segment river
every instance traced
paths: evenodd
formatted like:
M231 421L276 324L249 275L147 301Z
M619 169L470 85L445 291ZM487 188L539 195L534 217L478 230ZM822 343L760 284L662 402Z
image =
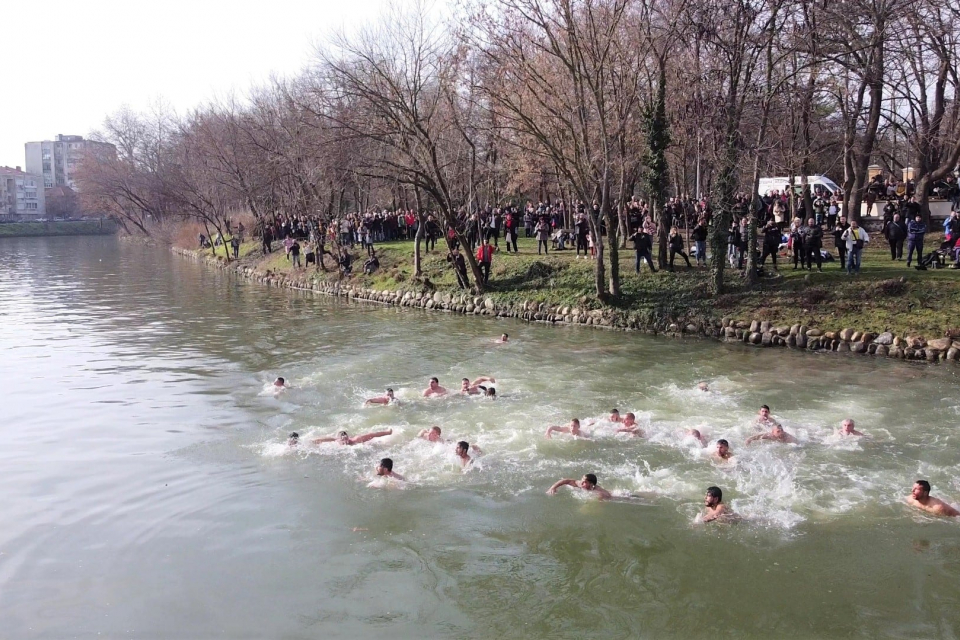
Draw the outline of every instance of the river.
M0 241L0 506L0 638L440 638L951 637L960 634L960 523L913 513L903 502L916 478L930 479L934 493L955 504L960 498L960 369L833 354L806 354L571 327L554 327L360 304L250 284L170 254L105 237L7 239ZM431 375L454 390L462 376L495 375L498 399L420 397ZM800 445L743 444L762 403L800 440ZM342 429L354 434L392 428L393 435L359 446L286 446L291 430L306 440ZM744 522L720 525L695 522L707 486L717 485ZM483 453L463 474L448 445L416 440L418 430L437 424L449 438L478 444ZM589 472L621 500L602 504L568 488L546 496L552 481ZM716 464L683 432L690 427L730 441L735 463ZM388 455L410 482L405 488L369 486L375 462ZM647 437L617 436L605 417L613 407L636 413ZM592 439L543 438L545 428L580 416ZM402 402L394 406L365 407L363 401L391 385ZM848 415L869 436L859 440L832 435ZM269 383L283 375L294 388L274 395ZM492 344L501 331L512 337L507 345Z

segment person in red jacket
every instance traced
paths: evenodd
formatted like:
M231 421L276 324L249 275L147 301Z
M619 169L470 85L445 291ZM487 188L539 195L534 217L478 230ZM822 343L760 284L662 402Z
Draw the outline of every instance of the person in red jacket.
M489 238L484 238L483 243L478 247L476 255L477 260L484 279L484 284L488 283L492 259L495 248L490 245Z

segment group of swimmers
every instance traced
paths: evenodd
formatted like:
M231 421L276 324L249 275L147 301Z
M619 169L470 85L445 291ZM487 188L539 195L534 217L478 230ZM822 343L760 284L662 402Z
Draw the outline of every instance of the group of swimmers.
M930 495L931 487L928 480L916 480L906 503L935 516L960 517L960 511L944 501ZM744 445L762 441L796 444L798 439L785 431L782 425L773 418L769 405L761 405L754 426L765 431L746 438ZM700 522L724 521L731 522L739 520L739 516L723 504L721 488L709 486L704 497L704 509L700 515ZM587 492L601 500L609 500L615 498L610 492L599 485L597 475L588 472L578 480L567 478L559 479L546 492L553 496L560 487L567 486ZM341 429L335 436L312 439L313 444L336 443L342 445L362 444L376 438L392 435L392 429L351 436ZM468 378L462 378L459 394L464 395L480 395L495 398L495 387L483 385L497 383L493 377L483 376L472 381ZM615 432L644 438L644 432L637 423L635 413L629 412L621 417L619 410L614 408L607 419L618 426ZM545 437L550 440L554 433L564 433L576 438L591 438L581 428L580 420L574 417L567 426L551 425L546 429ZM466 469L474 461L469 452L482 453L477 445L461 440L456 442L454 454L462 468ZM375 469L376 476L404 482L403 476L394 472L392 458L382 458ZM727 439L717 439L711 456L720 462L733 461L733 454ZM853 419L844 419L836 435L847 437L862 437L866 435L857 429ZM418 432L418 438L434 443L449 442L442 438L440 427L435 426ZM438 378L432 377L422 397L438 397L447 395L449 391L440 385ZM387 388L385 395L367 399L364 404L391 404L397 402L393 389ZM698 429L689 429L684 433L705 449L709 442ZM294 431L288 438L289 446L298 446L301 437ZM700 391L709 391L708 385L702 382L697 385ZM286 386L283 378L278 378L274 385ZM506 342L507 337L505 333L500 341Z

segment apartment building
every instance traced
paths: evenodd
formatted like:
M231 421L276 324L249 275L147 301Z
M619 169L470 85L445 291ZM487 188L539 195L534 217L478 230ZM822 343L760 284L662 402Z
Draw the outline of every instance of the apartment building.
M26 172L42 176L43 188L50 189L66 186L77 191L76 174L84 154L92 150L106 149L115 152L114 145L85 139L81 136L59 134L52 140L25 143Z
M45 216L45 198L43 177L23 171L19 166L13 168L0 165L0 219L17 220L41 218Z

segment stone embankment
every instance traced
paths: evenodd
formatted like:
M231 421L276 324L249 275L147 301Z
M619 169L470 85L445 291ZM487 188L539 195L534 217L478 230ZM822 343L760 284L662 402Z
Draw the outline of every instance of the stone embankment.
M930 362L960 361L960 342L949 338L927 340L920 336L897 336L890 332L874 333L847 328L837 331L827 331L802 325L778 326L768 321L697 316L680 319L652 311L625 311L613 309L590 310L574 306L531 301L503 302L492 297L453 292L384 291L360 287L348 283L317 280L305 275L264 272L251 267L227 262L175 247L174 251L179 255L204 262L217 268L233 271L242 278L269 286L308 291L360 301L472 315L512 318L535 322L592 326L679 337L684 335L707 337L759 347L784 347L796 350L848 353Z

